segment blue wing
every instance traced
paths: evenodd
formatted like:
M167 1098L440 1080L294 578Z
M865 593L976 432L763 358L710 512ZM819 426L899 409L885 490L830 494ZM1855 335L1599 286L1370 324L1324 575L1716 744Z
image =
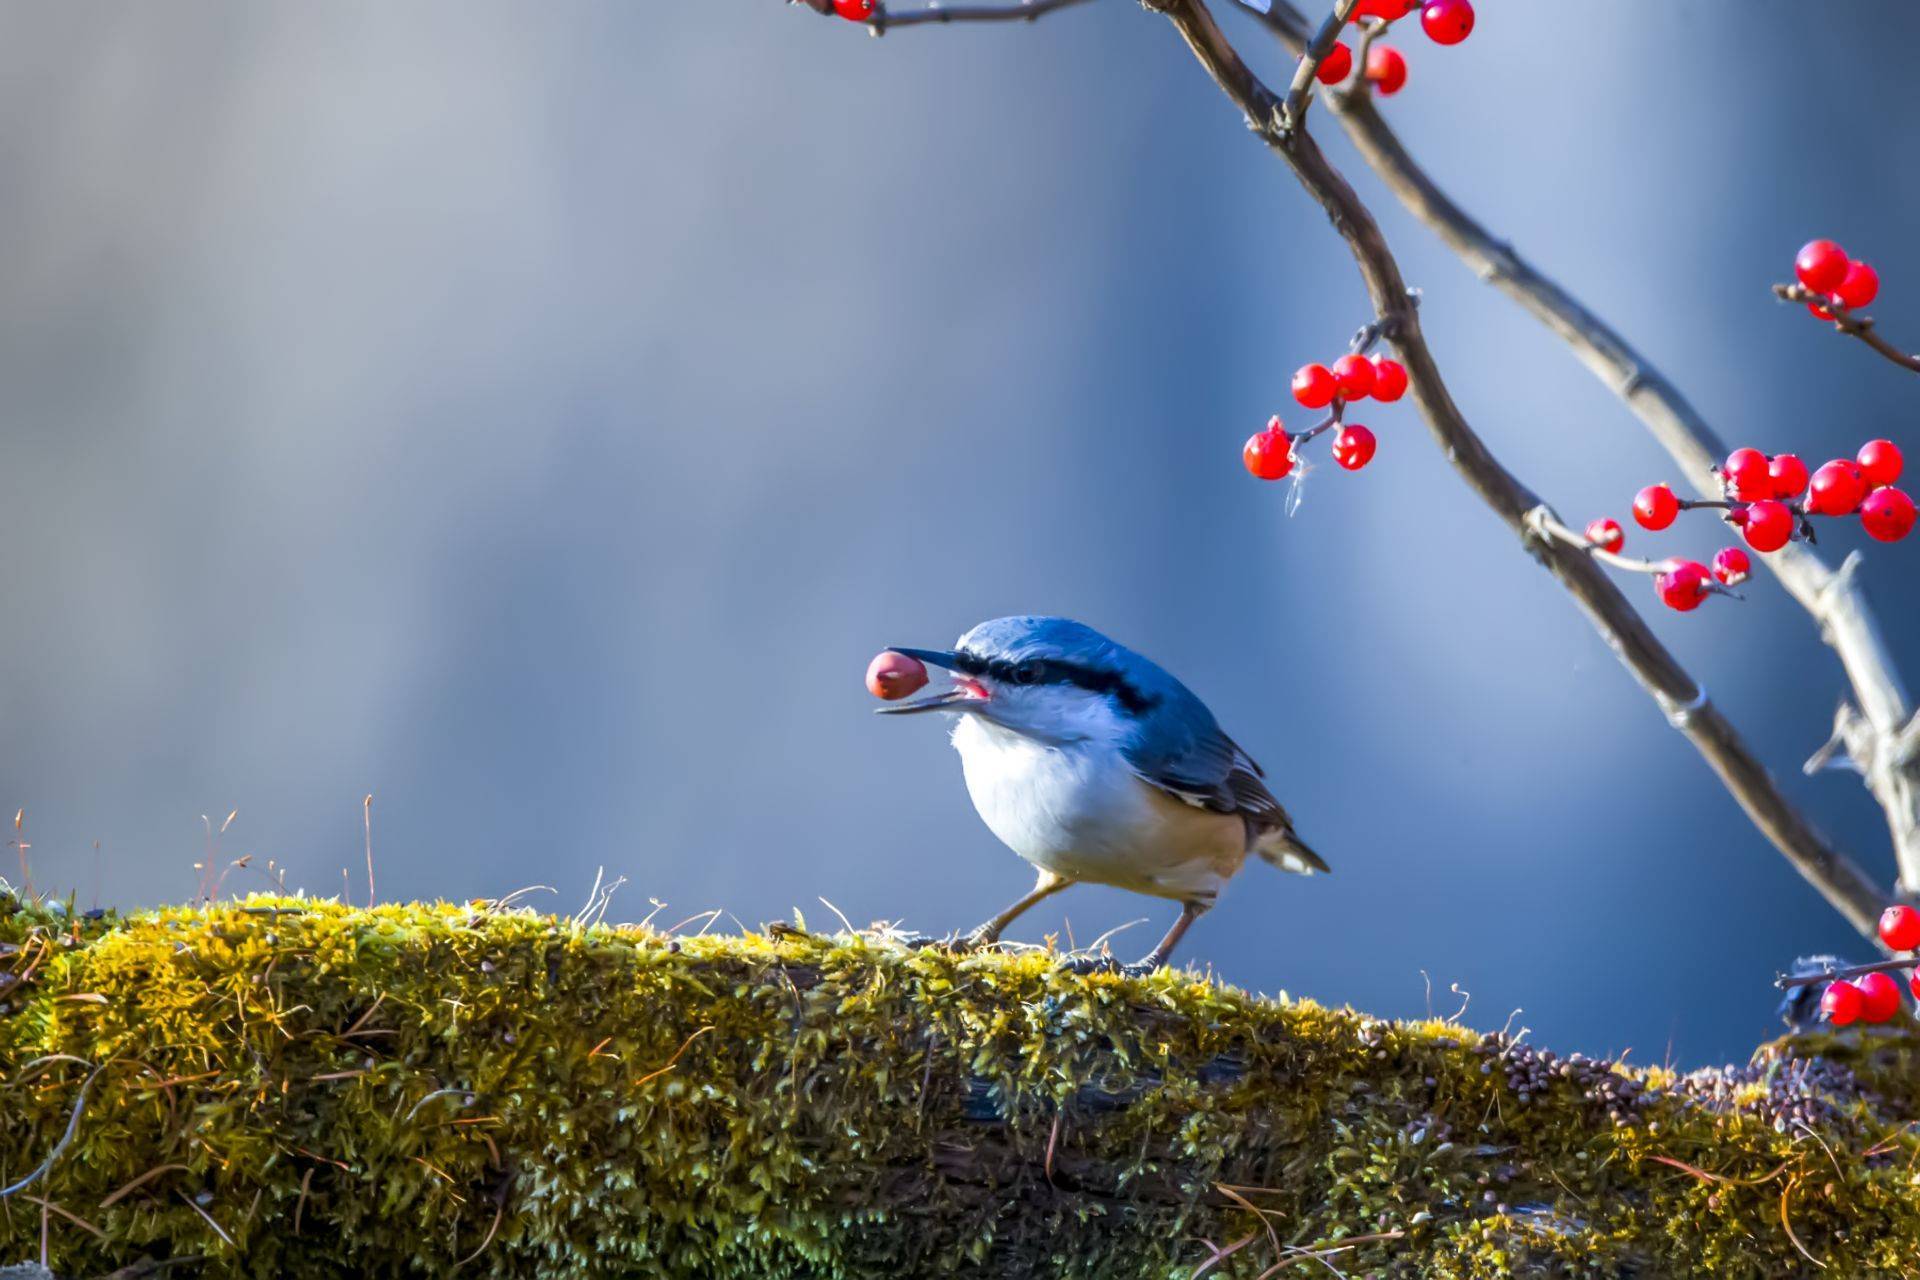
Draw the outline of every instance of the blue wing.
M1164 701L1143 721L1133 740L1122 749L1129 764L1144 782L1190 805L1218 813L1239 815L1247 823L1252 850L1286 869L1299 872L1329 870L1325 862L1295 835L1290 816L1265 785L1261 767L1221 729L1203 702L1168 675L1163 686L1155 690Z

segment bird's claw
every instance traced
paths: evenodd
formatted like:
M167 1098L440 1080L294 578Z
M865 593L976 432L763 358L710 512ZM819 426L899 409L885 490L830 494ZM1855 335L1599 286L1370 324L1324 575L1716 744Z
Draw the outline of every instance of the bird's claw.
M911 950L939 949L955 954L963 954L977 950L983 945L973 933L963 934L956 933L940 936L915 933L897 936L896 941L905 948Z
M1143 977L1158 971L1162 964L1151 957L1136 962L1123 964L1110 955L1093 956L1089 955L1077 955L1065 959L1061 966L1065 971L1084 976L1097 973L1115 974L1126 977Z

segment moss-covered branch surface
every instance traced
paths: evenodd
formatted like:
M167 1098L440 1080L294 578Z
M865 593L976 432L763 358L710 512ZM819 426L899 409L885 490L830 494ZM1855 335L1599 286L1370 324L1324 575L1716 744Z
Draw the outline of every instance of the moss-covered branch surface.
M305 899L258 900L95 921L0 905L0 1187L25 1178L74 1130L44 1175L0 1203L0 1264L48 1255L62 1275L92 1276L145 1259L202 1258L167 1275L270 1276L1102 1277L1258 1276L1272 1269L1364 1276L1915 1274L1920 1248L1915 1040L1889 1031L1768 1046L1749 1069L1684 1076L1552 1055L1445 1023L1395 1024L1305 1002L1266 1000L1175 972L1144 979L1068 975L1043 954L961 956L809 935L684 938L477 905L348 907Z

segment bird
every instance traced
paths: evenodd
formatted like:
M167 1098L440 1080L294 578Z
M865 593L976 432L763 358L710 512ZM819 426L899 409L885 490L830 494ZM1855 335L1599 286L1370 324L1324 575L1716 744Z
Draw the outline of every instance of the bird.
M951 650L893 646L889 650L951 673L952 688L877 710L886 715L944 714L954 716L951 736L975 810L994 835L1038 871L1034 889L956 942L963 950L989 946L1024 912L1075 883L1097 883L1179 902L1179 916L1154 949L1134 965L1087 958L1071 962L1085 971L1104 966L1139 975L1162 968L1195 920L1215 904L1224 885L1252 854L1284 870L1307 875L1330 870L1326 862L1297 836L1290 816L1267 787L1261 767L1224 731L1204 702L1162 667L1084 624L1061 616L1012 616L985 621L963 634Z

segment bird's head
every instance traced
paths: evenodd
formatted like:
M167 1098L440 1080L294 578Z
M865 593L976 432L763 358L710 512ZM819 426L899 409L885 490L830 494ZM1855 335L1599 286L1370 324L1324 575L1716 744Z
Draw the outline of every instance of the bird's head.
M1123 733L1162 701L1158 686L1168 678L1156 666L1084 625L1064 618L1020 616L981 623L961 637L952 651L893 646L892 650L952 673L952 687L911 702L877 709L880 714L912 714L936 710L977 715L1016 732L1045 741L1070 741Z

